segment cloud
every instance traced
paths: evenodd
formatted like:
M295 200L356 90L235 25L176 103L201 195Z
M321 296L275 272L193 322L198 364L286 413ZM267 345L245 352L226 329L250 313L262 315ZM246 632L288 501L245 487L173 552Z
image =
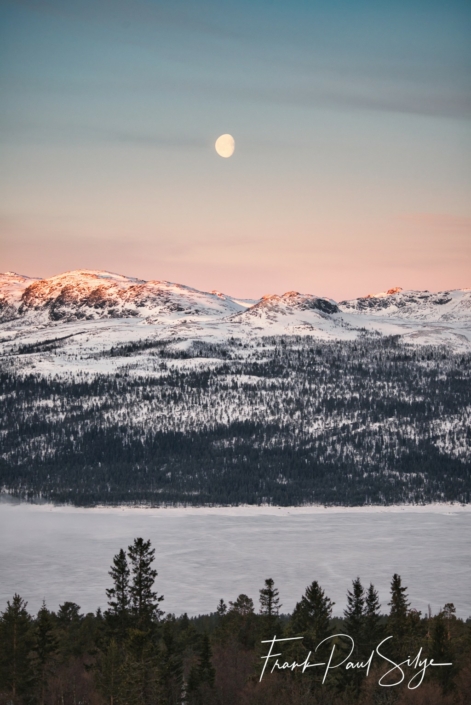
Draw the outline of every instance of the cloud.
M170 149L208 149L207 140L184 134L164 135L107 127L99 127L67 123L66 125L50 124L25 120L17 120L8 124L5 120L3 130L0 134L0 141L11 142L11 132L25 140L37 143L45 142L64 143L68 145L90 143L97 145L116 144L147 148Z
M205 2L201 0L196 4L185 2L185 0L174 0L170 2L138 0L8 0L10 5L47 15L51 15L75 21L106 25L107 29L124 29L128 30L132 27L142 30L151 27L169 26L199 31L208 34L227 37L234 36L233 32L215 23L214 2Z
M437 231L441 233L451 233L456 234L471 235L471 217L465 216L459 216L447 213L410 213L398 216L399 220L403 221L422 228Z
M415 25L417 3L411 1L409 10L399 9L391 13L391 26L387 26L388 10L380 8L375 15L362 6L355 12L345 6L345 16L340 19L328 5L321 2L317 11L296 4L282 16L271 5L228 2L223 5L212 0L191 3L187 0L152 0L10 0L15 7L97 26L120 40L150 49L161 74L157 81L151 76L116 76L107 78L126 89L148 91L167 81L179 90L198 91L227 100L232 99L314 107L326 107L461 118L471 117L470 52L464 50L464 30L470 14L462 16L451 7L442 17L436 7L431 7L427 24ZM100 88L88 79L87 91Z

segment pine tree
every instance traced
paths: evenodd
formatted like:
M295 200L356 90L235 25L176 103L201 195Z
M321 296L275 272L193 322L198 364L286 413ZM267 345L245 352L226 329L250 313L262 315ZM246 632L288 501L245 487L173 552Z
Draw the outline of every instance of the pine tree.
M225 642L229 636L230 630L230 622L232 618L228 612L227 606L223 599L221 598L217 606L216 611L217 617L215 637L221 642Z
M224 616L227 612L227 606L223 599L221 598L219 603L218 604L216 611L219 617L220 617Z
M152 622L159 619L164 613L159 607L159 604L164 598L153 591L154 582L157 575L157 571L151 567L155 554L155 549L151 549L151 540L145 541L141 538L136 538L131 546L128 547L128 555L131 565L132 579L132 583L130 587L130 594L132 611L136 617L138 626L142 628L148 628Z
M456 609L453 603L446 603L441 611L441 613L445 621L447 628L448 639L451 639L452 635L452 628L455 623L456 625Z
M260 590L260 614L265 615L270 618L277 617L279 614L280 604L279 593L278 589L274 587L274 583L273 579L269 578L265 580L265 587Z
M254 612L254 605L253 600L244 594L240 594L235 602L229 602L230 608L230 612L236 613L242 616L245 616Z
M225 619L227 631L236 636L237 642L245 648L252 648L257 638L255 626L256 624L256 619L253 600L244 594L240 594L235 602L229 602L230 608Z
M109 574L113 580L114 587L106 590L109 608L106 612L106 616L119 637L124 638L129 621L129 614L131 601L129 584L130 572L125 552L122 548L114 557Z
M26 610L27 603L16 593L11 602L7 601L7 607L0 619L0 687L11 693L13 699L22 694L25 690L32 676L29 654L32 643L31 617Z
M281 628L279 618L279 611L281 606L280 602L278 589L274 587L274 583L273 579L269 578L265 580L265 587L260 590L260 613L262 616L262 623L261 636L264 638L276 635L280 636Z
M74 624L78 624L83 619L83 615L80 612L80 606L75 603L67 601L60 605L57 614L57 619L59 623L62 627L66 627Z
M80 654L82 646L81 642L83 637L82 628L84 619L84 615L80 613L80 606L70 601L67 601L60 605L57 614L57 621L59 645L59 650L62 657L67 660L71 656Z

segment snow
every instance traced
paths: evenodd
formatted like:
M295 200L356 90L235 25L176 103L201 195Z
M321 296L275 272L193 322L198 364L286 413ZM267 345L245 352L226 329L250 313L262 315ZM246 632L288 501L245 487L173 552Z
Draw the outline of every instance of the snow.
M34 278L30 278L13 272L7 272L5 273L0 273L0 306L3 301L13 304L17 304L27 286L38 280Z
M0 353L8 359L16 358L19 366L31 367L46 374L80 370L95 372L111 372L131 362L118 357L103 359L104 352L124 344L165 340L189 346L193 341L222 344L234 337L247 343L268 336L301 336L321 340L351 340L366 335L398 335L405 342L416 345L445 345L455 351L469 350L471 346L471 289L459 289L435 293L395 289L337 304L330 299L294 291L279 295L266 295L257 300L235 298L217 291L207 292L166 281L148 281L100 270L78 270L43 279L34 279L11 273L0 274ZM18 355L18 345L54 344L52 353L47 350ZM140 368L153 368L152 355L137 352L133 361Z
M432 293L428 291L404 291L398 287L389 291L352 300L340 302L339 306L342 311L362 315L366 313L371 316L394 317L430 322L437 321L460 321L469 325L471 321L471 289L458 289Z

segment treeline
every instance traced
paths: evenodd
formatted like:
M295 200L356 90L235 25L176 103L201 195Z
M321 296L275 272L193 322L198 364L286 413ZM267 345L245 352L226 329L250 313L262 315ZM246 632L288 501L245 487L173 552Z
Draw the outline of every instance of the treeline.
M153 504L260 504L295 505L310 503L353 505L443 501L470 502L471 492L471 354L452 353L441 347L416 347L402 344L397 338L366 337L355 341L320 342L298 337L262 339L249 344L233 339L223 345L197 343L183 351L165 341L147 341L118 346L102 353L101 357L123 358L120 371L106 374L53 377L15 372L14 358L4 359L0 374L1 418L0 488L26 499L43 498L82 505L104 503L143 502Z
M222 598L214 613L194 618L163 613L163 597L155 591L154 550L149 542L137 537L127 551L123 549L114 557L110 572L107 610L82 615L77 604L65 601L54 614L44 603L36 616L31 616L23 599L15 594L0 617L0 702L4 705L288 705L372 705L382 703L444 705L466 705L471 691L471 618L465 623L456 617L454 605L448 603L435 617L412 610L399 574L392 577L388 615L380 614L378 594L371 583L366 589L357 577L347 594L347 605L342 618L332 618L333 604L316 580L308 586L291 615L282 614L280 595L272 579L268 578L260 591L257 607L245 593L226 605ZM269 660L270 640L278 639ZM299 667L308 662L319 666Z

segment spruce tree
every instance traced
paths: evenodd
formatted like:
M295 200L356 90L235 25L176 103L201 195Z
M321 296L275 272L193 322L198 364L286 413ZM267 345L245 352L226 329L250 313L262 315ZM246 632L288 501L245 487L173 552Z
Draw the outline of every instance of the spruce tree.
M109 608L105 613L112 626L120 638L124 638L129 620L128 621L131 600L129 582L130 572L125 552L122 548L114 557L109 574L113 580L113 587L106 590Z
M182 702L183 682L183 665L181 641L177 639L176 624L175 618L173 616L171 619L167 618L163 623L162 634L162 646L159 657L159 678L161 685L163 698L163 702L171 704ZM189 624L187 615L184 616ZM183 626L180 622L180 630Z
M390 647L395 654L400 653L407 635L408 629L408 619L410 604L407 598L407 588L402 586L402 582L401 578L398 574L394 574L391 583L391 601L387 604L391 607L388 622L388 626L389 632L393 638L392 643Z
M331 641L319 646L324 640L332 635L330 623L334 603L327 596L317 581L313 581L306 589L301 599L296 605L293 612L288 630L290 636L302 636L304 640L292 642L286 650L286 659L290 661L295 660L299 663L305 659L309 651L312 652L312 659L323 662L327 659L332 647ZM319 669L311 668L306 673L311 682L310 687L321 686L322 675Z
M344 611L345 627L346 633L355 641L355 649L354 654L359 654L362 649L364 638L364 623L365 619L364 612L365 600L364 589L358 576L352 583L352 591L347 590L347 606Z
M44 705L47 688L47 683L49 678L53 672L56 658L58 653L58 641L55 633L53 619L44 602L38 613L33 632L32 652L30 654L30 658L38 700L40 705Z
M432 636L430 650L430 657L437 663L448 663L452 665L432 669L433 675L440 685L444 693L448 693L451 690L453 678L456 672L454 653L449 638L446 622L446 618L442 610L434 619L434 626L432 632Z
M347 653L351 653L350 660L360 662L365 660L365 591L358 576L352 583L352 590L347 590L347 606L344 611L345 627L345 633L353 639L353 651L351 642L347 641L346 645ZM352 694L358 696L362 682L365 676L365 671L357 669L341 671L339 675Z
M190 672L187 685L188 697L188 701L190 705L206 705L209 700L211 691L214 685L215 675L215 670L212 661L212 652L209 638L206 632L202 638L199 653L199 659L197 664L193 666Z
M114 705L115 701L119 699L121 679L122 656L116 640L111 638L105 649L100 654L97 660L96 669L96 680L99 692L107 701L110 705Z
M366 594L364 608L364 637L365 653L368 655L375 649L384 637L384 630L381 623L380 604L378 593L371 582Z
M131 628L128 632L124 659L119 669L119 687L117 700L124 705L152 705L163 703L159 669L159 655L149 637L149 633L138 629Z
M11 602L7 600L7 607L0 619L0 686L4 692L9 692L14 700L25 691L32 676L29 654L32 644L32 620L26 609L27 603L16 593Z
M157 575L157 571L151 567L155 554L155 549L151 549L151 544L150 540L145 541L141 538L136 538L131 546L128 547L128 555L131 564L132 582L130 588L131 605L133 613L136 617L139 628L148 628L152 622L158 620L164 613L159 607L159 603L164 599L163 595L158 597L156 592L153 591L154 582Z
M304 644L310 649L315 649L318 644L332 633L329 624L332 614L332 610L334 603L327 597L317 581L313 581L313 583L307 587L305 593L295 607L292 617L292 627L295 632L304 634Z
M203 635L200 653L200 657L198 667L198 679L200 683L205 683L211 687L214 685L215 671L212 661L212 653L211 646L208 634L206 633Z

